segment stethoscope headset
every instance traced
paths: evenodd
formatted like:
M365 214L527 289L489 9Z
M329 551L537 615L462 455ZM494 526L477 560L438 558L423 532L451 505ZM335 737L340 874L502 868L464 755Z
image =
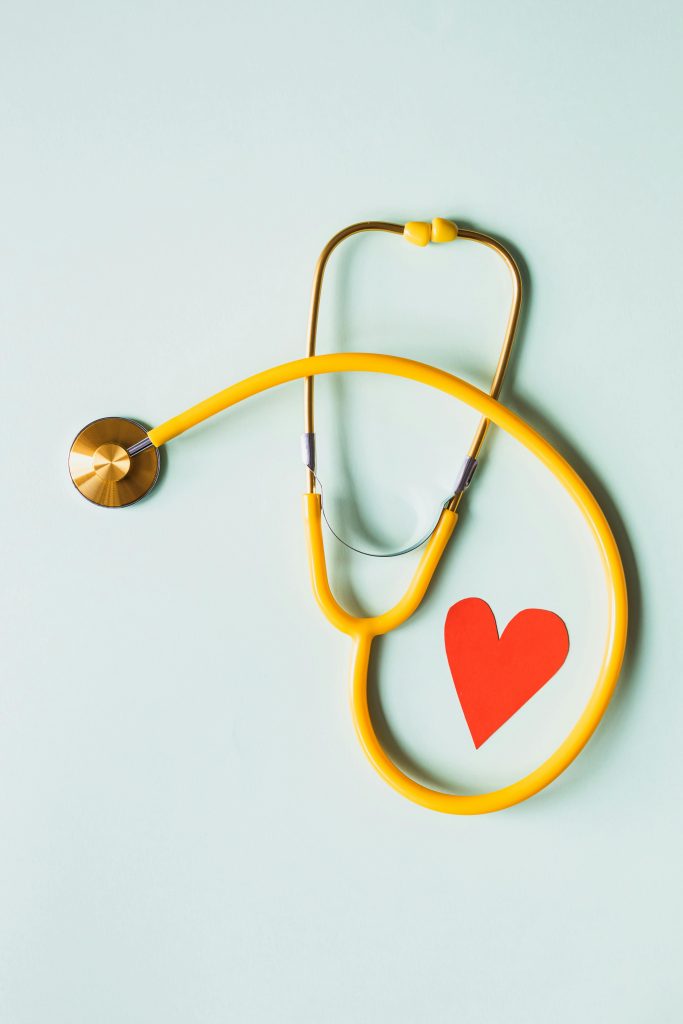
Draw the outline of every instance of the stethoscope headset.
M522 298L521 275L512 255L498 240L477 231L458 228L452 221L437 217L434 221L402 224L372 221L351 225L334 236L323 249L315 269L309 320L306 357L265 370L228 387L149 431L136 421L120 417L105 417L88 424L77 436L70 449L69 470L77 490L92 503L106 507L124 507L144 498L158 479L161 447L188 429L250 397L287 382L304 379L304 433L301 440L307 487L302 501L312 588L318 604L331 624L352 638L351 701L353 720L363 750L380 776L403 796L423 806L446 813L475 814L498 810L527 799L552 782L578 755L598 725L614 692L623 658L627 634L627 596L622 560L605 515L587 486L556 449L535 430L498 401L519 320ZM503 788L475 795L450 794L429 788L406 775L385 753L373 725L368 705L368 674L372 641L402 625L420 605L457 522L459 506L477 468L479 455L491 422L506 432L536 456L563 486L586 520L601 556L606 586L608 620L603 657L593 691L577 722L555 752L531 773ZM453 489L428 537L407 549L425 546L406 593L391 609L376 616L358 617L345 610L334 597L328 579L322 528L324 514L321 490L316 473L314 411L314 379L316 375L343 372L380 373L417 382L457 398L482 415ZM513 280L511 305L499 358L488 394L461 379L427 364L395 356L367 353L315 354L323 278L331 255L342 241L363 231L396 233L417 246L465 239L485 245L502 257Z

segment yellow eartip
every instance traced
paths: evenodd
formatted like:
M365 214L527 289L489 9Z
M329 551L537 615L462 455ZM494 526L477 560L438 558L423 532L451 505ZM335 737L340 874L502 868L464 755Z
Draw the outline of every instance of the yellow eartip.
M458 229L455 223L447 219L437 217L432 220L431 229L431 241L437 243L443 243L452 241L456 239L458 234Z
M427 245L430 241L436 243L445 243L455 240L458 235L458 229L456 224L448 219L437 217L432 220L431 224L424 222L412 221L405 224L403 234L405 239L413 244L423 247Z
M412 244L424 247L430 242L432 235L432 226L426 222L420 222L412 221L405 224L403 234L404 238Z

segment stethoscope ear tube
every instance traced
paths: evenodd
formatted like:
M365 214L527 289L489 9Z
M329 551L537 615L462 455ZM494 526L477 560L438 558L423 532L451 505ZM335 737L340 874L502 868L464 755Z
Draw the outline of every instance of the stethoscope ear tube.
M345 240L363 233L383 233L402 237L407 241L421 248L433 243L441 244L463 239L484 246L494 252L506 267L510 275L511 293L509 312L498 358L489 389L489 395L495 399L499 396L508 366L520 316L523 289L520 270L511 252L500 240L476 230L460 228L453 222L437 216L430 222L409 222L405 224L380 221L367 221L349 225L331 238L322 251L316 265L313 280L307 334L306 357L316 356L318 323L324 277L331 256ZM303 461L306 466L308 491L312 493L319 479L316 466L314 419L314 381L312 376L305 379L304 408ZM457 510L461 498L472 477L489 425L488 419L484 416L477 427L469 447L466 460L453 492L448 501L448 507L453 511ZM353 550L359 550L346 542L333 530L338 539ZM414 545L395 553L400 554L413 549ZM470 474L463 480L463 470ZM360 551L364 554L376 554Z

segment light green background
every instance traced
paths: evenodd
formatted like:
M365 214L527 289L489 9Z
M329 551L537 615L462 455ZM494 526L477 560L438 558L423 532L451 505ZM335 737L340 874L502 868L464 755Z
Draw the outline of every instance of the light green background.
M678 3L278 3L6 2L1 16L3 544L2 669L0 688L0 1018L3 1024L217 1024L221 1022L641 1023L681 1020L681 755L680 532L681 214L681 17ZM558 783L529 803L490 818L443 818L402 801L376 778L356 745L346 704L347 643L318 614L309 589L300 516L301 388L296 385L256 400L172 444L163 481L151 499L127 512L100 511L78 498L65 472L68 443L86 421L118 413L156 423L240 377L302 353L312 266L325 239L352 220L430 218L439 213L509 239L523 262L528 303L504 399L561 448L603 501L624 553L632 602L631 647L618 696L590 747ZM466 791L507 782L549 753L574 722L594 680L604 624L604 590L590 537L555 483L509 439L494 435L442 571L420 614L379 649L373 690L379 726L396 757L418 774ZM496 359L509 293L505 269L470 244L419 251L391 237L354 241L334 260L321 323L321 349L377 349L423 358L484 385ZM402 544L429 524L463 457L472 415L407 383L352 378L320 384L320 468L336 521L365 544ZM489 599L503 626L520 607L552 607L568 620L573 649L558 677L478 752L473 751L448 672L440 638L447 607L470 594ZM329 544L337 589L354 607L381 608L403 590L412 559L380 564L343 556Z

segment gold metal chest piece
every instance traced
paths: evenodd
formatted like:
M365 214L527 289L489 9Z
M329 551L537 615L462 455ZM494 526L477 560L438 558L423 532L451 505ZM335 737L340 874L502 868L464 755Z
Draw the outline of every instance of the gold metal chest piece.
M147 432L143 426L135 421L120 417L105 417L92 422L82 429L73 442L69 455L69 469L72 481L80 493L91 502L104 507L123 507L138 501L150 491L158 478L160 463L160 452L149 440Z

